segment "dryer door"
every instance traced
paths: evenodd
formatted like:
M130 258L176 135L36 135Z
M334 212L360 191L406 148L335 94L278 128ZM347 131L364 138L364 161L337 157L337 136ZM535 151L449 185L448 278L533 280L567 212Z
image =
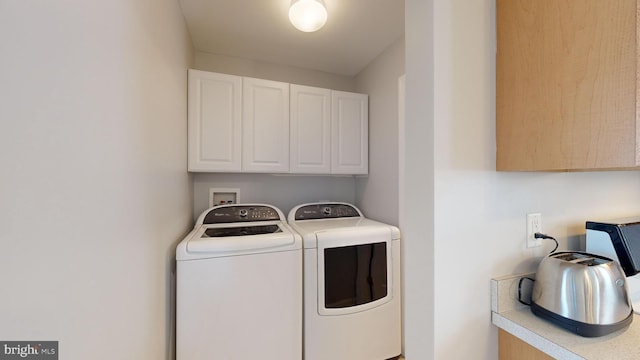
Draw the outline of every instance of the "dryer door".
M318 314L323 315L338 315L358 312L367 310L389 302L393 298L391 242L391 230L386 227L360 227L351 229L330 230L317 233L318 255Z

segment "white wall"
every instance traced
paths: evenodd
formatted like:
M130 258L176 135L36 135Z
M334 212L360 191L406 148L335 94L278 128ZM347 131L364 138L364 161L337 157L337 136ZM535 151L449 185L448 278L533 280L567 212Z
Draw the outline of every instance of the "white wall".
M434 136L434 55L433 0L405 0L406 93L405 98L405 143L401 144L405 157L404 172L401 176L405 198L401 201L402 229L404 296L404 353L407 360L426 360L434 358L434 312L438 310L434 306L434 260L435 256L434 249ZM475 354L467 359L477 359ZM455 339L461 342L468 339ZM450 314L455 318L457 313Z
M262 203L276 206L286 215L294 206L304 203L322 201L339 201L351 203L355 203L355 182L353 177L347 176L338 177L328 176L312 176L256 174L196 174L194 184L194 218L209 207L208 197L210 188L236 188L240 190L240 202L245 203Z
M399 149L398 136L398 78L405 72L405 52L404 37L396 41L377 57L362 71L356 76L356 86L357 92L369 94L369 177L357 177L356 182L356 203L367 217L398 226L399 171L398 164Z
M346 76L308 69L247 59L240 58L202 52L196 52L194 68L201 70L272 80L344 91L355 91L355 82L354 77Z
M173 0L49 1L40 0L28 1L0 0L0 202L0 279L0 340L58 340L61 359L165 359L170 357L170 277L174 247L192 224L191 181L186 171L186 70L191 62L192 48L178 2Z
M407 137L406 150L426 151L425 156L435 158L433 167L407 155L407 174L411 171L434 176L433 199L423 194L423 201L433 200L434 241L432 250L435 263L431 266L429 260L431 255L415 251L423 240L412 235L418 233L418 222L408 220L405 232L412 236L405 239L407 271L406 286L406 346L408 359L497 359L497 330L490 322L490 304L489 281L491 277L535 270L540 258L551 249L551 243L535 252L524 248L525 216L528 212L542 212L544 232L554 235L560 240L560 249L577 248L584 233L585 220L637 215L640 211L640 173L636 171L559 173L495 173L495 0L433 0L434 8L430 9L419 0L408 0L407 5ZM433 76L432 93L419 91L414 78ZM418 21L433 23L433 39L416 40L417 33L430 35ZM433 67L416 68L417 54L433 57ZM433 97L432 108L419 115L417 109L425 95ZM419 119L434 119L434 132L424 132ZM409 135L418 132L429 142L433 141L433 151ZM434 302L432 307L423 310L417 307L417 301L431 298ZM407 176L407 202L413 201L412 187L425 185L412 184ZM433 286L427 281L428 290L419 290L420 280L433 278ZM434 342L432 348L429 341L419 342L420 337L431 337ZM432 315L433 323L411 320L415 318L427 319ZM421 166L423 170L408 170L414 166Z

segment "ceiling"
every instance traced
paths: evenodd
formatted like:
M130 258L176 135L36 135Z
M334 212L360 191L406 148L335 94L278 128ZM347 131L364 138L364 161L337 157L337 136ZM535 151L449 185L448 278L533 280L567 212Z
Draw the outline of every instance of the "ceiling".
M288 10L291 0L179 0L196 50L198 51L322 71L342 75L355 76L386 48L404 34L404 0L324 0L328 14L327 24L315 33L306 33L296 30L288 19Z

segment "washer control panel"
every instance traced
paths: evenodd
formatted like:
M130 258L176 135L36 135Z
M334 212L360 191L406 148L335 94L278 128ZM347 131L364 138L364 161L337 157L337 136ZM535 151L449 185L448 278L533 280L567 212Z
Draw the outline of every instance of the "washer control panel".
M352 205L339 203L322 203L318 204L312 204L303 206L297 209L295 213L295 220L307 220L318 219L339 218L360 217L362 216L358 210Z
M244 222L267 221L276 221L281 220L277 210L271 206L233 205L227 206L223 205L223 206L214 207L208 212L203 221L203 224L214 224L225 223Z

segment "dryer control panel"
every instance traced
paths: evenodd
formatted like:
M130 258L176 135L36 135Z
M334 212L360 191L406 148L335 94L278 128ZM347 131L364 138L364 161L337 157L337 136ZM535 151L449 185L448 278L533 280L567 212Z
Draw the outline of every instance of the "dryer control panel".
M215 224L226 223L245 222L268 221L276 221L281 220L277 210L272 207L257 205L222 205L211 209L204 218L203 224Z
M317 204L312 204L303 206L296 210L295 216L295 220L305 220L320 219L337 218L360 217L362 216L358 210L354 206L340 203L321 203Z

